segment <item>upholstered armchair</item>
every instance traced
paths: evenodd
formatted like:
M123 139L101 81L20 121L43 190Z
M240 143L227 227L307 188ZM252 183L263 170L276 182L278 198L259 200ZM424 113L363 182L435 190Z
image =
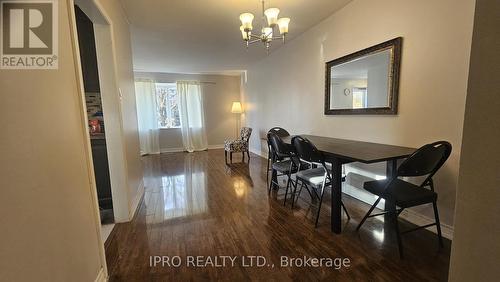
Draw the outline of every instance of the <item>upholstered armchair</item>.
M232 140L226 140L224 144L225 152L225 161L227 165L227 156L229 151L230 159L231 164L232 162L232 156L233 152L241 152L243 157L243 162L245 158L245 152L250 160L249 149L249 139L251 135L252 131L252 128L246 127L242 127L241 130L240 135L240 139Z

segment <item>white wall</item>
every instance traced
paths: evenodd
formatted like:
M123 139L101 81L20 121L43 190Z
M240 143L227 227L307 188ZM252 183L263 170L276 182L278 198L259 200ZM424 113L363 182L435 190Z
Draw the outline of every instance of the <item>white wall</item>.
M204 102L205 118L209 148L218 147L224 145L224 140L235 138L237 116L231 113L232 102L240 100L240 76L214 75L179 74L165 73L158 73L136 72L135 78L148 78L153 79L159 82L170 83L174 83L178 80L198 80L202 82L202 91L204 95ZM181 129L162 129L160 132L160 146L162 151L182 150L183 147Z
M383 65L379 66L368 68L368 72L367 103L367 107L388 107L388 86L389 80L387 74L389 73L389 69L388 65Z
M129 24L119 0L97 0L102 7L112 22L112 33L114 46L116 67L116 77L120 93L116 93L119 97L121 113L122 133L124 143L123 150L126 160L125 164L127 179L129 206L129 219L131 219L136 209L144 190L143 177L143 169L140 157L140 151L137 118L134 79L132 60L132 54Z
M69 1L60 0L58 5L59 31L59 68L55 70L0 70L0 118L4 121L0 135L0 222L1 229L0 258L0 281L94 281L104 264L99 254L101 247L97 218L93 215L97 210L97 201L89 156L90 147L83 105L83 97L79 90L75 61L76 57L70 36Z
M500 32L499 1L477 0L472 47L469 79L463 135L463 143L461 155L455 218L455 233L452 249L450 268L450 281L472 281L480 279L484 281L498 281L500 274L500 224L499 220L500 210L500 149L499 145L500 135L500 104L498 87L500 74Z
M454 147L453 153L445 166L436 176L440 213L443 223L452 225L462 132L474 5L474 0L445 0L437 1L383 0L379 1L355 0L330 17L271 54L265 59L247 68L248 82L243 85L242 96L247 108L244 122L255 130L251 140L251 148L255 151L267 151L259 139L272 126L281 126L296 134L305 133L350 139L417 147L429 142L442 139L450 141ZM324 63L331 60L394 38L403 36L402 58L399 99L399 114L395 116L327 116L323 115L324 85ZM427 215L433 214L431 208L417 210Z

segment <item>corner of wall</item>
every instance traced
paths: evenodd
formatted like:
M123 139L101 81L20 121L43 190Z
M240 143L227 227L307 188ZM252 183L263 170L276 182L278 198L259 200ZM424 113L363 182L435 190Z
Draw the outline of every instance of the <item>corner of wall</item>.
M129 220L132 220L136 213L138 209L145 191L144 180L141 180L138 187L137 192L134 198L132 199L131 204L129 211Z

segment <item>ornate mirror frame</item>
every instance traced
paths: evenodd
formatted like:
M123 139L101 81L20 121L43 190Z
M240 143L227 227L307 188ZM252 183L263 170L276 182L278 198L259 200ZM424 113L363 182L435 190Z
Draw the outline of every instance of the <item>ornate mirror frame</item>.
M376 45L356 52L333 60L326 63L325 88L324 111L324 115L368 115L372 114L381 115L396 115L398 108L399 81L401 58L402 36ZM390 61L388 100L389 103L388 107L367 108L359 109L330 109L331 73L331 68L337 65L352 61L352 60L376 53L388 49L392 49Z

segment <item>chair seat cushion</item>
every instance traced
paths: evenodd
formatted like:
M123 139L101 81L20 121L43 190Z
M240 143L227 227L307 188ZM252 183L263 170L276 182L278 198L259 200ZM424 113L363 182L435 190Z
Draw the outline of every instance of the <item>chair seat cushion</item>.
M291 162L293 162L289 159L287 159L285 160L276 162L272 164L272 168L275 170L285 174L290 173L295 173L297 172L297 168L296 166L292 166L292 170L293 171L289 172L291 166ZM301 169L305 169L309 168L309 164L304 162L301 162Z
M399 179L395 179L384 192L384 190L389 180L369 181L364 183L364 189L385 199L391 199L400 207L410 207L433 202L437 200L437 194L434 192L425 188L420 187L416 185Z
M226 151L233 152L244 152L248 151L248 142L244 140L238 139L234 140L226 140L224 143L224 147Z
M315 186L320 186L322 185L324 180L325 180L325 169L322 167L317 167L319 168L314 168L301 171L297 173L296 177L301 180L308 183L309 184Z

